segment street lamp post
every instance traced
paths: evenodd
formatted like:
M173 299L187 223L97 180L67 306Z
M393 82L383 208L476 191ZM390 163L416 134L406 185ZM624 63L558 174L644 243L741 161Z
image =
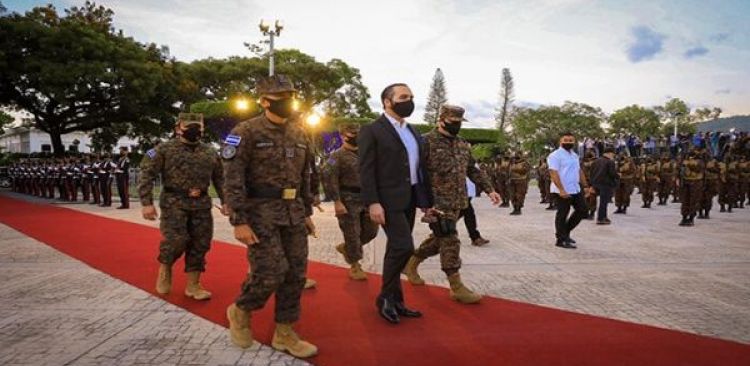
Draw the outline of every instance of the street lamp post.
M260 30L264 36L269 36L269 76L274 76L274 45L275 37L278 37L284 27L282 22L280 20L276 20L274 24L274 29L271 29L271 25L262 19L259 25Z

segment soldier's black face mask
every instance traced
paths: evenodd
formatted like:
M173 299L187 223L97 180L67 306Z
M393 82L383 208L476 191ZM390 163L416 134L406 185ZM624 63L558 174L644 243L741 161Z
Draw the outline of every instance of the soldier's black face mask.
M444 124L443 128L449 133L454 136L456 136L459 134L462 124L461 122L449 122L445 121Z
M268 109L272 113L282 118L288 118L293 114L294 110L294 100L291 98L283 98L285 99L274 100L268 99L270 105Z
M407 100L409 101L399 102L392 101L392 109L396 114L402 118L409 117L413 112L415 108L415 104L414 104L413 100Z
M344 141L348 144L355 147L357 146L357 137L356 135L352 137L348 136L346 136L344 137Z
M574 143L562 143L561 145L565 150L569 151L574 147Z
M200 128L200 126L194 125L189 126L189 127L182 131L182 137L189 142L194 143L198 142L202 136L202 132Z

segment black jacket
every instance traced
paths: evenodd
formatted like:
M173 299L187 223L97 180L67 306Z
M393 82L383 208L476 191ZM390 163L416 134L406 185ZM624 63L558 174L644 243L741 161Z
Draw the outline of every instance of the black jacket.
M364 205L368 206L373 203L380 203L386 211L406 210L412 202L411 192L412 186L407 151L398 134L386 116L382 115L372 123L361 128L358 139L361 188L361 195ZM416 186L416 196L413 203L418 207L426 208L432 206L432 196L429 190L429 183L422 164L425 154L423 141L421 135L409 124L409 129L414 136L419 148L420 162L417 170L419 182Z
M612 160L605 157L600 157L592 164L590 176L591 186L598 187L604 186L614 188L618 185L618 175L616 169L615 162Z

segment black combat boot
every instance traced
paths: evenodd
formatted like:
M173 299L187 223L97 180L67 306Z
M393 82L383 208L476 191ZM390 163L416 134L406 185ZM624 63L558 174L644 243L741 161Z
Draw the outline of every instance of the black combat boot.
M739 204L739 208L743 209L745 208L744 204L744 200L745 199L741 200Z
M510 213L510 215L520 215L521 213L520 214L520 209L514 206L513 210Z
M726 209L724 204L720 204L720 212L726 212Z
M646 201L644 201L641 207L642 208L647 208L648 206Z
M625 214L627 214L627 210L629 206L625 206L623 209L622 213Z
M688 221L688 217L687 215L683 215L683 217L679 224L679 226L687 226L689 225Z
M732 210L733 204L729 203L727 206L727 211L728 213L732 213Z
M616 210L612 213L617 214L621 214L623 213L622 209L623 208L619 206L618 205L617 210Z
M710 211L710 209L706 209L704 213L704 217L702 218L706 219L710 219L709 213Z
M689 226L694 226L694 220L696 216L696 215L694 212L689 218Z

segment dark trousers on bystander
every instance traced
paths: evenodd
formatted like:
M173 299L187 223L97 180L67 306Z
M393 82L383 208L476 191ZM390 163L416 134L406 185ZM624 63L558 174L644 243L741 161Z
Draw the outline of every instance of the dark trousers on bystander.
M560 242L570 238L570 232L588 215L587 211L588 209L584 198L584 194L582 193L573 194L566 198L562 198L558 193L552 193L553 197L557 204L557 210L555 222L556 234L557 241ZM572 206L574 210L573 215L569 215Z

